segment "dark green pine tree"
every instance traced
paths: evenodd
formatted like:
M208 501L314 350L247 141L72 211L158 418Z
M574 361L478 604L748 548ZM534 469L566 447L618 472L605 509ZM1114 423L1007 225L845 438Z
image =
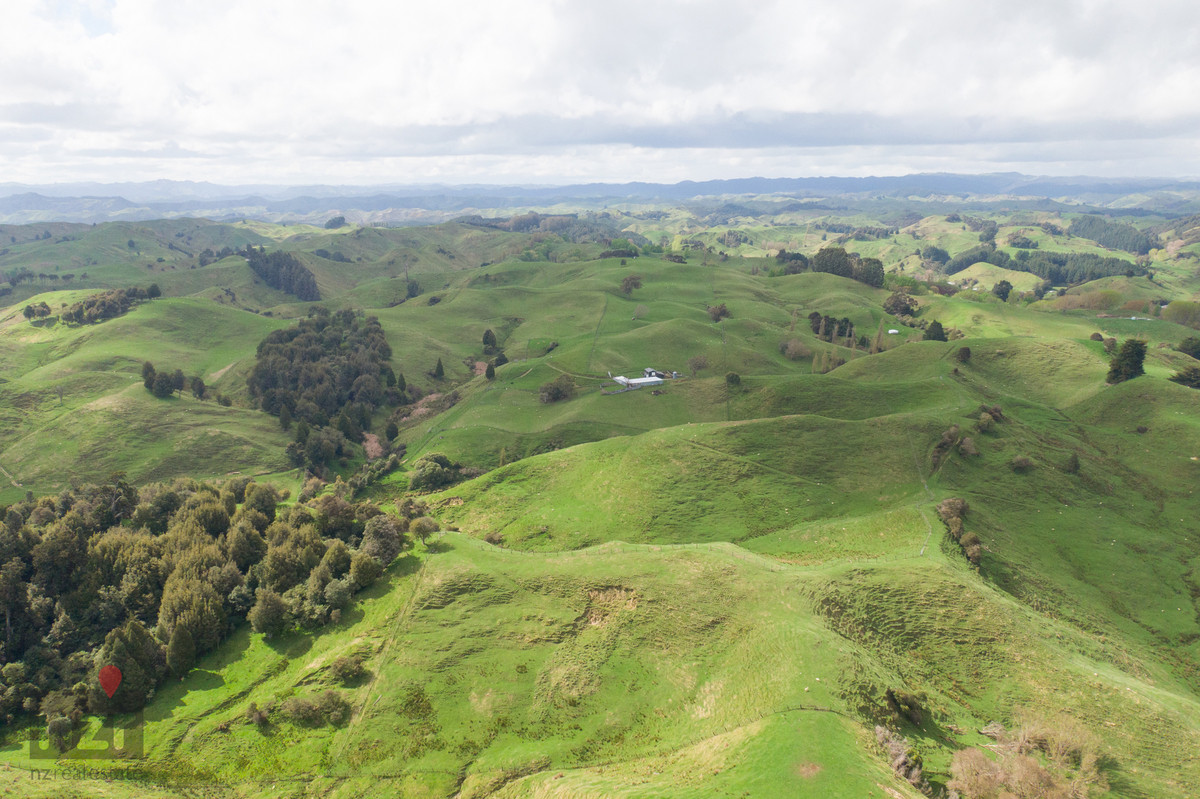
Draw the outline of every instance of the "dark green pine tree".
M143 384L148 390L152 390L156 374L155 368L150 361L143 362L142 372Z
M97 671L105 665L112 665L121 670L122 679L111 700L103 691L95 674L88 682L88 703L91 713L102 714L134 712L144 707L148 696L164 673L166 666L163 649L140 621L130 620L123 626L109 632L96 660Z
M935 320L928 325L922 340L947 341L947 337L942 325L939 321Z
M485 378L489 381L495 380L495 368L493 364L489 363L486 368L485 373Z
M1144 374L1143 365L1147 346L1145 341L1134 339L1127 339L1121 345L1119 349L1110 362L1110 369L1107 376L1107 383L1114 384L1135 378Z
M497 340L495 334L491 329L486 329L483 335L482 341L485 352L491 352L497 345Z
M434 378L440 380L444 378L444 368L440 357L437 361L434 371Z
M190 671L195 662L196 652L195 642L187 625L180 624L175 627L166 650L166 663L171 674L177 677L182 677Z

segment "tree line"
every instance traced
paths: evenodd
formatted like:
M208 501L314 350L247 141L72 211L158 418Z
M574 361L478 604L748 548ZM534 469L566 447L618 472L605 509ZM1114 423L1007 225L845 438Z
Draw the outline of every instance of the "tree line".
M1055 253L1043 251L1022 250L1014 257L990 244L984 244L961 253L948 260L943 268L945 275L953 275L964 270L977 263L985 262L1001 267L1034 274L1055 285L1070 285L1116 275L1138 275L1147 273L1145 268L1123 259L1087 253Z
M157 284L151 284L146 290L136 287L109 290L85 298L62 311L60 318L64 323L77 324L94 324L105 320L122 316L138 303L161 296L161 291ZM52 314L52 309L44 301L24 306L23 313L26 319L44 318Z
M1067 233L1072 236L1089 239L1106 248L1123 250L1138 255L1148 254L1150 250L1159 245L1152 237L1127 223L1114 222L1097 215L1084 215L1073 220L1068 227Z
M870 257L862 257L858 253L848 252L842 247L831 246L822 248L810 259L801 253L788 251L781 249L776 256L776 260L782 267L782 274L796 274L809 269L814 272L828 273L850 278L874 287L883 286L885 271L881 260Z

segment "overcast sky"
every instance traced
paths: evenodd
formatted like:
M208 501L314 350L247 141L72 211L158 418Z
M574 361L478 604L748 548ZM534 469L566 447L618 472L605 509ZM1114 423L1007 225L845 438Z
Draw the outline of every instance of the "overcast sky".
M323 183L672 181L750 176L887 175L937 171L1123 176L1200 176L1200 13L1193 0L1058 2L1050 0L809 0L802 2L675 0L407 0L5 0L0 53L0 182L138 181L163 178L231 183Z

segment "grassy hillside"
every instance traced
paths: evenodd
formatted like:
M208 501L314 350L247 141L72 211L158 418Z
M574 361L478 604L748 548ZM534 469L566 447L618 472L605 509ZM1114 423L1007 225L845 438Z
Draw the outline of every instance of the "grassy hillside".
M231 473L262 474L288 469L282 450L288 439L273 418L244 408L217 405L216 393L244 394L244 376L259 340L284 322L241 312L198 299L159 299L138 306L124 316L94 325L73 326L57 323L41 326L28 322L14 306L0 316L0 355L6 366L0 389L0 463L8 474L0 497L55 491L71 480L102 479L114 471L124 471L136 482L166 479L181 474L217 476ZM158 367L203 377L215 396L203 402L189 395L158 400L142 387L141 368L147 359ZM33 298L53 305L74 300L80 293L56 292Z
M966 338L930 342L881 310L890 290L813 272L771 278L773 244L809 253L834 241L911 273L933 269L913 252L932 244L956 254L979 244L967 224L932 215L856 239L831 224L891 227L895 220L796 208L771 225L734 207L695 206L651 219L620 212L629 229L686 256L683 265L654 257L596 259L603 245L462 224L404 230L172 223L21 232L0 264L34 263L40 246L94 248L95 272L118 286L158 281L167 295L93 327L24 319L22 305L43 300L55 310L91 292L22 283L0 310L0 501L124 470L132 481L253 474L291 480L279 420L249 407L245 383L259 341L311 307L261 284L238 255L196 269L180 250L240 241L291 250L316 276L327 306L377 313L392 350L391 366L424 398L396 412L407 466L435 452L484 474L422 497L446 531L412 547L331 627L267 640L242 626L182 680L164 683L146 710L146 755L136 772L168 787L81 779L70 787L81 795L155 798L188 788L217 797L380 796L748 796L919 797L890 767L873 729L888 724L921 756L933 795L947 786L955 752L996 743L978 731L990 723L1037 724L1096 743L1109 797L1196 796L1200 791L1200 537L1193 486L1200 475L1200 394L1165 379L1195 361L1169 347L1194 331L1139 312L1119 313L1077 302L1003 303L984 290L944 297L914 286L922 320L937 319ZM1090 287L1132 302L1188 296L1184 266L1155 251L1161 279L1115 277ZM199 376L235 403L154 397L141 386L141 361ZM0 734L0 789L21 796L71 795L30 778L21 730ZM1149 341L1145 377L1108 387L1108 355L1092 334ZM999 242L1024 234L1046 249L1104 252L1038 226L1058 215L996 213ZM297 725L280 711L284 700L339 690L352 709L338 724ZM860 337L896 327L880 354L817 339L809 313L851 319ZM965 529L981 546L974 565L937 516L946 497L966 499ZM683 373L655 390L614 393L608 374L638 375L647 366ZM367 494L389 510L405 498L403 469ZM345 685L332 675L335 659L361 654L368 674ZM573 399L543 404L539 388L566 374L577 384ZM509 361L486 380L483 333L490 328ZM889 708L888 692L911 694L922 710L915 719ZM961 275L1024 281L1030 276L977 265ZM247 719L250 703L271 710L264 726ZM633 273L643 284L626 296L620 282ZM707 308L724 303L730 316L714 323ZM820 375L825 352L846 362Z

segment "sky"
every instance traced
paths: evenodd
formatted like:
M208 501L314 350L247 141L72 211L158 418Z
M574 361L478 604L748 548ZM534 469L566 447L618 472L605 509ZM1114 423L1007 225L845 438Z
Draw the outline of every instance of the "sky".
M801 2L678 0L405 0L6 0L0 56L0 183L122 182L167 179L231 183L308 184L664 182L744 177L862 176L938 172L1164 177L1200 177L1200 14L1192 0L1063 1L1059 0L808 0Z

